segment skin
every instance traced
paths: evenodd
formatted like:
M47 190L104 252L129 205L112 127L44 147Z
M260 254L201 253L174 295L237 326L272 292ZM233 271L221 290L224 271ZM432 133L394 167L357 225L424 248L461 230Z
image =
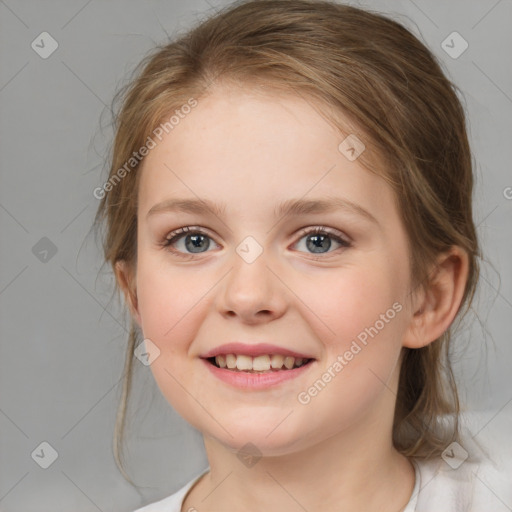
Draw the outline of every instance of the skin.
M414 466L392 446L392 426L402 347L418 348L432 342L448 328L459 308L469 265L465 253L457 247L439 257L437 270L424 288L411 289L407 236L389 185L337 149L343 138L319 113L312 103L297 96L218 86L144 158L139 191L137 265L135 270L118 261L115 274L141 330L161 351L150 367L164 397L187 421L202 432L211 470L188 493L182 510L214 511L227 510L262 511L400 511L408 504L414 485ZM268 342L312 355L317 361L300 376L267 390L251 391L236 389L215 378L198 357L214 347L235 340L249 343ZM403 309L305 406L297 400L298 393L306 390L348 349L357 335L373 324L398 301ZM323 199L335 196L352 201L372 214L378 223L350 211L274 217L275 205L290 198ZM167 212L146 216L154 205L169 198L197 198L226 203L225 215ZM161 245L173 230L186 226L203 227L211 245L196 254L187 249L185 236L168 248ZM300 229L324 226L351 243L344 248L331 237L320 254L312 251ZM263 253L249 265L235 249L249 235L262 247ZM237 456L238 450L250 441L263 455L253 467L246 467ZM192 258L181 259L171 248Z

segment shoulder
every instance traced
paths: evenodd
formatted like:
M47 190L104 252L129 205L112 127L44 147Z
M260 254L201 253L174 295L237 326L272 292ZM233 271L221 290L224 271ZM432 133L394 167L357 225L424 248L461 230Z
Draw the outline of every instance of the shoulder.
M429 460L413 459L420 480L410 500L415 502L415 512L430 512L434 511L453 512L485 512L491 509L495 512L510 511L512 504L512 452L510 444L507 440L506 431L510 429L512 418L502 420L501 424L496 423L491 431L481 427L485 424L485 414L473 414L470 418L466 417L461 431L462 435L460 443L453 443L446 448L441 458Z
M173 494L163 499L145 506L134 511L135 512L181 512L182 504L187 493L191 488L205 473L209 471L209 468L207 468L177 491Z

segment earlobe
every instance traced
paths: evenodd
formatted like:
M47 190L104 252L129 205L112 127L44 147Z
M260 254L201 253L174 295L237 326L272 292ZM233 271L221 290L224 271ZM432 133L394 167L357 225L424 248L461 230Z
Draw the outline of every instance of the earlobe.
M451 325L460 307L465 288L468 275L468 256L462 248L453 246L449 251L440 255L416 304L403 340L403 346L411 348L420 348L429 344L441 336Z
M141 321L138 309L138 305L135 282L135 278L132 271L125 260L118 260L115 264L115 273L117 282L123 293L127 304L133 317L139 326L141 326Z

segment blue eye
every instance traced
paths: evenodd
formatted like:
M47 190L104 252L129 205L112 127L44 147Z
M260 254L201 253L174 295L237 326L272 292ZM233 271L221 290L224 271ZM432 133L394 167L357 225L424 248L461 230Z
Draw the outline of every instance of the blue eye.
M193 227L184 227L170 233L161 244L164 247L169 248L177 245L180 241L184 240L184 248L187 252L183 250L169 249L172 253L184 258L193 258L195 254L200 254L208 251L210 247L210 240L213 240L206 232L199 228ZM306 247L312 254L327 254L332 245L331 239L344 248L348 248L352 245L349 241L334 233L330 229L322 227L316 227L314 228L307 228L301 231L299 240L293 245L298 245L303 238L307 238Z
M190 257L195 254L199 254L206 251L209 247L211 238L203 230L196 228L185 227L170 233L162 245L165 247L171 247L182 239L184 239L186 249L191 251L191 253L185 253L174 250L171 251L181 257Z
M315 229L307 228L301 232L301 237L299 241L307 237L306 245L307 249L312 251L313 254L326 254L331 247L331 240L333 240L342 247L347 248L351 246L351 243L340 236L332 232L328 228L316 227ZM326 248L326 251L322 250Z

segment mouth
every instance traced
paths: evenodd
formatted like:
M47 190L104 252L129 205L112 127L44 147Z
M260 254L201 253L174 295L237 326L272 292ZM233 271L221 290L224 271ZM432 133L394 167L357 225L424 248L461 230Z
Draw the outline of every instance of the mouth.
M266 374L280 372L293 372L293 371L311 364L315 360L312 358L307 358L288 356L277 354L265 354L254 357L238 354L220 354L216 356L205 358L208 363L217 368L237 373L256 374Z
M203 363L213 376L229 386L247 392L263 391L280 386L285 386L287 382L299 379L309 373L316 363L316 359L308 358L296 358L292 356L286 356L275 354L261 355L254 357L245 355L227 354L201 358Z
M233 388L245 391L254 391L265 390L279 386L293 386L285 383L297 379L304 378L318 362L310 353L297 351L291 348L280 347L274 344L264 343L250 343L232 342L218 346L199 356L205 366L213 376Z

